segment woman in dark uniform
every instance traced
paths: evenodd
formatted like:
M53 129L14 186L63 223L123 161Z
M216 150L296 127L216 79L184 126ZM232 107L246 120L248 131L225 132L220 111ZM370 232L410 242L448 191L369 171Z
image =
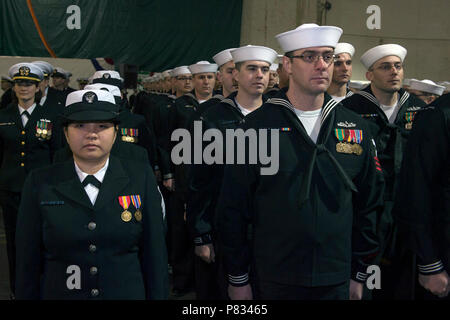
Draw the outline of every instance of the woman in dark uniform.
M166 299L168 294L167 255L165 244L161 197L157 189L155 178L148 164L132 161L122 161L109 154L117 134L117 106L111 93L103 90L81 90L68 94L63 123L65 136L73 154L73 159L32 172L25 183L18 219L17 236L17 299Z
M20 201L22 188L26 177L31 170L51 164L52 155L59 147L60 141L60 131L56 128L54 115L49 113L48 110L39 105L40 95L38 86L43 77L43 71L33 64L25 63L20 63L10 67L9 74L14 82L12 102L7 108L0 110L0 200L5 228L7 252L9 264L11 298L14 298L15 288L15 237L17 214Z

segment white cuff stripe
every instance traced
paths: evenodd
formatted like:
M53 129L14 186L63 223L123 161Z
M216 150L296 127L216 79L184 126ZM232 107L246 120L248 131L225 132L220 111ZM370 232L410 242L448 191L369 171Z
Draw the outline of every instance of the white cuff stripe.
M418 265L418 268L421 273L431 273L443 269L443 265L442 261L439 261L432 264L424 265Z
M367 279L368 275L368 274L360 272L357 272L356 276L356 280L357 279L361 281L365 281Z
M233 284L240 284L248 282L249 278L248 274L243 274L245 275L237 276L228 275L229 279L229 282Z

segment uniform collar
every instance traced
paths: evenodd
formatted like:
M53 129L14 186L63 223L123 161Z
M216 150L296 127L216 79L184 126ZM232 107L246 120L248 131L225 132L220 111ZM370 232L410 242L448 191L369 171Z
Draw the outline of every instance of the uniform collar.
M380 104L376 97L374 96L370 85L367 86L367 87L362 90L355 93L360 95L364 97L371 102L380 108L381 108ZM398 103L398 107L401 108L403 104L407 101L410 95L408 92L401 88L398 92L400 99L399 97Z
M19 104L18 106L19 110L19 114L22 115L23 112L26 111L31 115L34 110L35 109L37 104L35 102L32 106L27 109L22 108Z
M95 178L101 182L103 182L104 177L109 164L109 158L108 158L103 167L93 175ZM80 182L83 182L84 180L89 174L82 171L74 160L75 170L80 180Z
M321 125L322 125L335 107L338 103L338 102L331 98L329 94L325 92L324 95L324 102L322 106L321 121ZM295 111L295 107L291 104L287 96L286 95L286 91L284 90L280 90L280 92L278 96L267 100L267 103L283 106L283 107L287 108L296 115Z

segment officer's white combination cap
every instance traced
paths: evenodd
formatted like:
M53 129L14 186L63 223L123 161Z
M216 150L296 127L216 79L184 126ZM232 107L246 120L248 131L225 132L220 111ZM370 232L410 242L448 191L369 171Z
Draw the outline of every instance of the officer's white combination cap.
M118 109L113 94L105 90L79 90L71 93L67 96L66 103L63 113L63 118L69 121L108 121L117 120L118 116Z
M34 64L38 66L43 72L45 77L47 77L53 73L54 67L49 63L45 61L33 61L32 64Z
M118 88L122 88L123 84L123 80L118 72L113 70L104 70L100 71L97 71L93 74L92 79L92 83L104 83L114 85L120 87Z
M372 48L367 51L362 55L360 60L364 66L368 69L377 61L382 58L389 56L396 56L400 58L403 63L407 53L407 50L403 47L397 44L386 44L384 45L380 45Z
M103 70L101 71L97 71L93 74L92 79L93 81L97 79L111 79L109 78L115 79L122 80L119 73L117 71L109 70Z
M78 90L68 94L66 101L66 108L73 104L80 103L85 103L106 102L115 104L115 100L113 95L109 91L103 90L83 90ZM90 91L96 95L91 94L85 95ZM90 98L95 95L95 99Z
M235 63L247 61L262 61L267 62L271 65L277 57L277 52L269 47L248 45L232 50L231 49L231 54Z
M300 26L293 30L282 33L275 36L278 42L285 53L305 48L316 47L330 47L335 48L343 31L341 28L333 26L319 26L316 24L308 23Z
M185 74L191 74L191 72L188 67L189 66L181 66L174 68L172 71L172 76L174 77Z
M120 89L116 86L107 84L100 83L96 83L94 84L90 84L85 86L84 89L87 90L102 90L110 92L113 96L121 98L121 93Z
M218 66L217 64L212 64L207 61L200 61L195 64L190 65L189 68L192 74L205 73L213 73L217 72Z
M44 78L44 74L41 68L31 63L19 63L14 65L10 68L8 73L12 80L30 80L39 82L40 81Z
M444 86L438 85L434 82L430 80L418 80L414 79L410 81L410 89L424 92L429 93L441 96L446 88Z
M231 49L226 49L220 52L213 56L213 59L218 66L219 67L220 67L228 62L233 60L233 58L231 54L231 50L233 50L236 48L229 48Z
M347 53L351 56L349 57L353 57L355 50L354 46L349 43L347 43L341 42L343 43L338 43L335 48L334 53L336 55L338 55L342 53Z

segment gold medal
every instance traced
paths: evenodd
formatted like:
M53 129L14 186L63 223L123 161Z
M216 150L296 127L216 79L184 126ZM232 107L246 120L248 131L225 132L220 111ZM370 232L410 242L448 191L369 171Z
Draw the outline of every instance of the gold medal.
M352 149L353 149L353 153L354 153L359 156L360 155L361 155L363 151L362 147L358 144L353 144Z
M125 222L129 222L132 218L132 214L128 210L124 210L126 211L123 211L121 215L121 219Z
M131 137L129 137L129 142L135 143L133 142L135 142L135 138Z
M135 215L135 217L137 221L141 221L142 219L142 214L140 210L136 210Z
M38 137L39 139L40 135L39 133L38 133L36 133L36 137Z
M405 128L408 130L411 130L412 128L412 122L409 122L405 124Z
M42 132L42 129L39 128L35 131L39 134L43 133Z
M336 144L336 151L340 153L344 153L351 154L353 152L352 147L349 143L341 142L340 142Z
M42 133L41 137L45 139L46 137L47 139L47 135L43 133Z
M43 129L42 132L43 135L46 135L47 134L47 130L45 129Z

